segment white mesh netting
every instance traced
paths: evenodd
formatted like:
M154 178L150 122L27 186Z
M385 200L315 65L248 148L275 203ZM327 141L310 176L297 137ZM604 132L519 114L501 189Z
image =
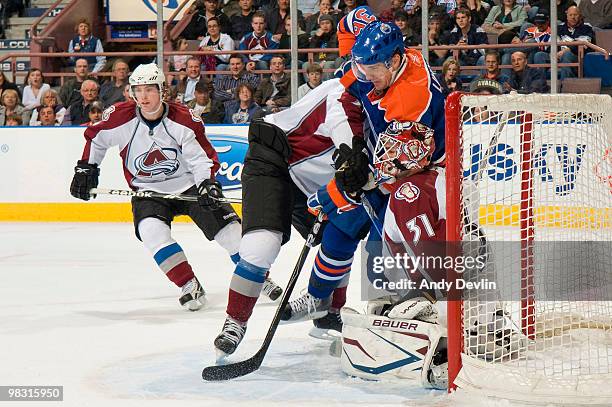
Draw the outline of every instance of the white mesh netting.
M461 387L477 388L491 395L529 401L612 404L612 98L604 95L539 95L462 96L460 111L460 159L463 165L462 198L464 240L474 239L474 223L487 240L487 266L464 277L475 280L487 279L496 283L496 290L464 290L463 295L463 314L464 346L461 372L456 382Z

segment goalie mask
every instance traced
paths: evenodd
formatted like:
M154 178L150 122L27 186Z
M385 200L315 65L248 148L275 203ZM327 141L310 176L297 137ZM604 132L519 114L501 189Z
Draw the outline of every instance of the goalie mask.
M396 178L409 175L425 168L430 164L432 155L435 149L434 130L418 122L406 122L392 121L384 132L379 135L374 154L374 164L376 171L376 181L391 182Z

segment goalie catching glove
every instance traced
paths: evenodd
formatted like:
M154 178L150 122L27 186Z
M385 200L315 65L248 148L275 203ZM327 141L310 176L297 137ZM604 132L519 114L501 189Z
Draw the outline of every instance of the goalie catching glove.
M222 187L220 183L211 179L205 179L198 188L198 204L205 210L209 211L213 211L219 209L221 201L223 198Z
M98 180L100 171L97 164L90 164L85 160L79 160L74 170L75 172L70 187L70 192L73 197L87 201L87 200L97 197L95 195L91 195L89 191L98 186Z

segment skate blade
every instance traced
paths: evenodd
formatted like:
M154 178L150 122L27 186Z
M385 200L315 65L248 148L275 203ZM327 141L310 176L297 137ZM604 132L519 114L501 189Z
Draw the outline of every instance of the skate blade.
M319 339L333 341L341 337L341 333L331 329L326 329L314 327L309 331L309 336Z
M229 362L228 358L230 355L217 348L215 348L215 354L216 352L215 359L215 364L219 366L228 364Z
M202 297L198 298L200 299L195 300L191 300L182 305L183 308L189 311L194 312L200 310L205 307L206 303L206 298Z
M291 318L287 320L281 320L280 323L282 325L308 321L321 318L328 314L328 310L324 310L322 311L314 312L306 315L306 316L299 318L294 318L296 319Z

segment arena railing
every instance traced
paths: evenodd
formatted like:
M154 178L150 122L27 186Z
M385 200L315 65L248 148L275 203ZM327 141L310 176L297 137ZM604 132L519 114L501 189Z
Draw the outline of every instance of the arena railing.
M93 53L73 53L63 52L41 53L26 53L20 52L8 53L0 57L0 64L10 59L11 64L11 70L13 81L20 76L25 76L26 72L17 71L17 58L41 57L50 58L61 58L93 56L119 57L126 58L139 56L152 58L156 57L156 52L146 51L138 52L115 52ZM429 50L449 50L457 60L462 50L481 49L510 49L515 48L519 49L550 46L550 43L520 43L518 44L486 44L459 46L449 45L429 47ZM244 50L222 51L163 51L165 63L164 70L168 73L167 57L175 55L191 55L195 56L240 54L244 55L251 54L282 54L286 55L290 53L290 49L278 49L274 50ZM574 63L559 63L557 67L576 67L578 72L578 77L583 77L583 62L586 49L603 54L607 60L611 55L604 49L585 41L574 41L570 42L559 42L558 46L578 46L578 61ZM308 61L313 62L315 53L338 53L338 48L307 48L297 50L301 54L308 54ZM60 83L64 82L64 78L75 76L74 72L42 72L47 78L60 78ZM461 66L461 70L485 70L484 66L473 65L475 66ZM230 71L202 71L203 74L230 74ZM543 68L550 68L550 63L546 64L529 64L530 67ZM90 75L104 77L112 74L109 72L101 72ZM253 73L260 74L270 73L269 70L257 70ZM441 70L441 66L432 66L433 71ZM500 65L500 68L511 68L511 65ZM421 49L421 45L409 48ZM326 69L328 73L334 69ZM304 69L298 71L303 74Z

